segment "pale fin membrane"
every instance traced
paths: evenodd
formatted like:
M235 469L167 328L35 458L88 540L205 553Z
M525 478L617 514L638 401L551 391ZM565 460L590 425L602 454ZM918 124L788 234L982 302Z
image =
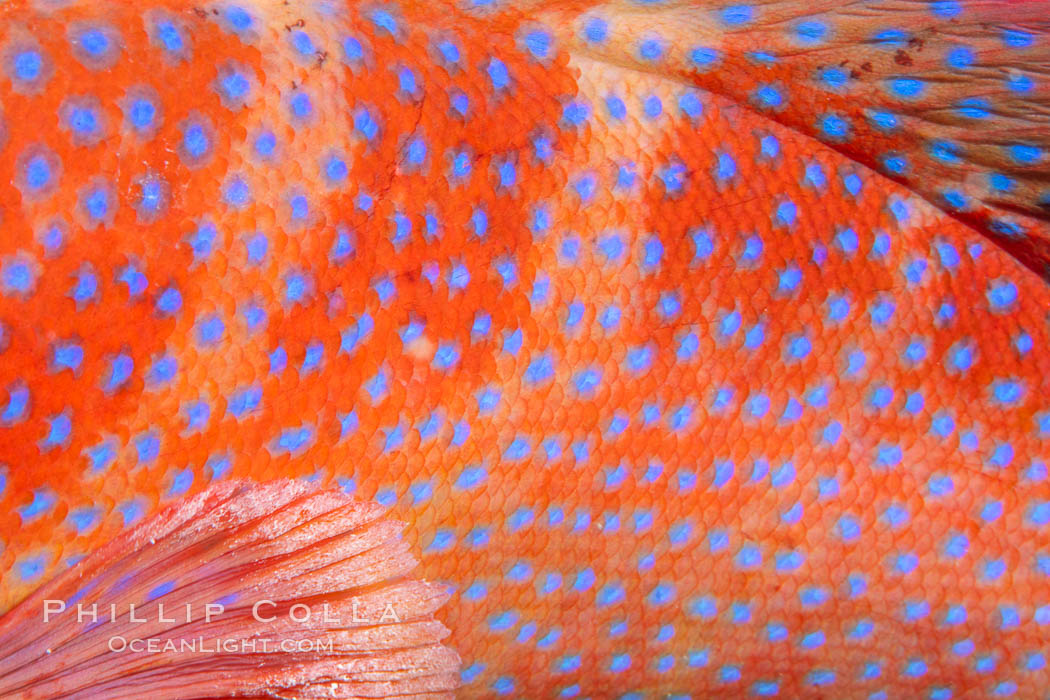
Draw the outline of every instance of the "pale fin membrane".
M41 698L134 698L146 693L153 699L232 697L319 698L451 697L459 682L459 657L440 642L449 632L432 615L449 597L445 586L407 578L417 564L400 536L401 524L385 518L379 504L359 502L338 491L320 489L302 482L282 481L263 484L235 481L220 483L199 494L173 504L118 537L42 587L0 619L0 697Z

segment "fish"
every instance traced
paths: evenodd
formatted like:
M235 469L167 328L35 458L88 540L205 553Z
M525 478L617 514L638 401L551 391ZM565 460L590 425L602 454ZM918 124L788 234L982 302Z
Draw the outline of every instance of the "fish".
M662 697L915 698L1046 697L1050 604L1050 4L1043 0L432 0L145 0L9 0L0 7L0 586L1 690L9 697L125 697L149 687L161 697ZM265 596L267 577L288 614L299 600L307 613L361 588L406 603L407 619L382 625L369 643L336 621L300 634L338 636L338 653L151 655L139 667L105 645L105 632L71 618L77 603L218 605L225 592ZM365 560L338 547L352 540L395 563L352 577ZM225 629L242 640L262 632L243 606ZM330 575L316 565L349 557Z

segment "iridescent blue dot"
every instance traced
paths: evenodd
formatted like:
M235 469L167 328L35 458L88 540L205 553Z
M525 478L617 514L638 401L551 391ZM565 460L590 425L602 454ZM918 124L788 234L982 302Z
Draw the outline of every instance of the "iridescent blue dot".
M27 50L19 53L14 56L12 67L15 79L24 82L32 82L41 77L44 67L44 60L42 54L35 50Z
M139 97L131 100L128 107L127 116L133 128L138 131L144 131L153 126L157 116L157 108L153 101L144 97Z
M608 34L608 25L606 21L598 17L589 20L584 27L584 36L587 41L594 43L600 43L604 41Z
M719 60L720 54L716 49L705 47L695 47L689 52L689 57L694 66L702 70L706 70Z
M164 21L158 23L155 27L156 36L164 48L171 53L176 53L181 51L185 48L185 43L179 29L171 22Z
M959 46L951 50L946 57L946 62L950 67L961 70L970 67L976 60L976 54L970 47L964 46Z
M183 130L183 148L188 155L193 159L200 159L210 152L211 146L211 141L204 125L197 123L190 123Z
M735 5L723 9L720 13L720 18L722 22L729 26L735 27L749 23L754 19L755 12L753 7L748 5Z
M297 92L289 101L289 108L294 118L300 121L309 118L313 112L313 106L310 96L303 92Z
M638 45L638 54L640 58L646 61L655 61L660 59L663 55L665 49L662 41L654 38L642 40Z
M83 32L78 36L77 41L81 48L89 54L96 57L104 55L109 49L111 44L110 40L103 31L95 29L91 29Z

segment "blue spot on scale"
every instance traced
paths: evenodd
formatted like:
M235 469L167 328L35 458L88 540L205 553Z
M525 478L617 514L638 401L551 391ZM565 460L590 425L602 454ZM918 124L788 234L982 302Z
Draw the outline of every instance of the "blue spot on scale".
M749 5L735 5L723 9L720 13L720 18L723 23L732 27L737 27L749 23L754 19L755 11L753 7Z
M1024 166L1030 166L1036 164L1043 156L1041 149L1037 146L1029 144L1016 144L1008 147L1008 152L1015 163Z
M811 20L799 23L795 28L795 33L800 42L806 44L814 44L823 42L827 36L828 32L827 25L819 21Z
M696 47L690 52L689 57L694 66L701 70L706 70L718 61L720 57L720 53L716 49L705 47Z
M959 70L965 69L973 65L976 59L976 55L970 47L965 46L961 46L953 49L947 54L946 63L952 68Z
M273 155L276 149L277 143L275 134L271 131L265 131L256 137L253 146L255 153L261 157L267 158Z
M211 151L211 140L207 132L206 126L202 123L194 122L190 122L183 128L183 140L182 145L185 152L192 160L201 160Z
M455 533L451 530L447 529L439 529L434 534L429 544L424 547L424 553L446 552L455 547L456 541Z
M1005 84L1007 88L1014 92L1021 93L1028 93L1034 88L1034 81L1028 76L1018 73L1011 73L1006 77Z
M303 57L312 57L317 51L312 38L305 31L299 30L295 30L289 34L289 41L295 51Z
M252 26L254 22L253 17L243 8L239 6L233 5L227 8L224 14L225 20L234 31L238 33L243 33L248 31Z
M96 58L104 56L112 47L110 39L105 32L99 29L89 29L80 33L76 38L75 42L82 50L91 56Z
M563 119L570 125L576 127L581 126L589 120L591 112L589 106L585 102L575 101L571 101L564 106L563 111Z
M991 282L986 293L986 297L993 311L1001 312L1006 310L1014 304L1018 297L1018 290L1015 284L1011 281L1007 279L998 279Z
M1012 380L997 380L993 382L991 389L993 398L1000 404L1005 405L1012 405L1018 403L1023 397L1025 393L1025 388L1022 382Z
M84 103L78 104L74 103L67 108L66 122L67 126L78 136L88 138L99 135L101 118L96 109Z
M113 359L110 365L108 374L103 385L103 390L107 393L112 393L123 387L130 378L134 368L134 364L132 358L126 354L120 354Z
M219 89L226 102L236 104L242 103L248 97L251 88L251 84L248 78L242 73L236 71L232 71L220 78L219 83Z
M33 50L25 50L16 54L13 59L11 67L15 80L25 83L31 83L41 77L44 69L44 57L39 51Z
M333 155L328 158L324 164L324 171L327 178L331 183L336 184L341 183L346 180L349 174L349 169L345 161L338 157Z
M663 106L659 97L655 95L649 95L643 102L643 113L650 119L655 119L663 113Z
M38 274L35 262L32 258L24 254L17 254L4 259L0 264L0 292L7 296L27 296L34 290Z
M185 42L179 30L173 23L167 21L157 22L154 28L156 38L168 53L180 53L185 47Z
M23 167L24 182L31 193L42 192L50 188L53 183L56 168L53 163L57 164L57 159L49 152L42 152L27 159Z
M33 582L40 578L46 570L49 558L44 554L38 554L24 557L17 562L16 567L19 578L23 581L28 583Z
M197 340L200 345L205 346L213 345L217 343L222 339L225 329L225 325L220 316L214 315L204 317L198 324L197 329Z
M777 61L777 57L767 52L748 52L746 55L751 62L768 67L773 66Z
M126 115L134 130L141 132L145 132L155 125L158 114L158 110L153 100L147 97L137 97L130 100L127 107ZM206 151L206 144L200 151L198 157ZM189 144L184 143L188 152L192 152Z
M908 33L897 29L885 29L873 35L871 41L884 48L899 48L905 46L912 36Z
M736 162L730 154L725 152L722 152L717 155L717 162L715 170L715 177L719 180L724 182L736 176L737 172L737 167Z
M1002 43L1006 46L1012 48L1025 48L1031 46L1034 40L1033 35L1026 31L1015 29L1004 29L1002 32Z
M442 41L437 44L437 49L446 62L453 64L460 62L461 54L459 48L453 43L449 41Z
M849 85L850 81L850 74L843 69L838 67L829 67L819 71L816 78L830 90L837 91L841 90Z
M608 32L608 25L606 21L598 17L594 17L587 22L584 27L583 32L585 39L592 43L601 43L607 38Z
M761 107L771 109L776 109L784 105L785 99L781 91L771 85L762 85L752 94L752 100Z
M247 181L240 177L233 177L225 186L223 190L223 199L231 208L240 209L251 203L253 197L251 188Z
M506 64L497 58L492 58L487 67L486 71L494 89L499 90L506 89L510 83L510 75Z
M313 104L309 95L303 92L296 92L290 99L288 104L292 115L297 121L307 120L313 113Z
M391 13L385 10L377 9L370 13L369 18L376 27L383 30L392 35L396 34L398 30L397 21Z
M651 38L641 41L638 45L638 56L645 61L656 61L663 57L665 49L663 42L659 39L655 38Z
M958 0L935 0L930 4L930 8L934 15L945 19L949 19L958 16L962 11L962 6Z
M33 492L33 499L29 504L16 509L19 513L23 522L27 523L48 512L52 509L56 502L56 497L51 491L44 489L39 489Z
M535 58L544 59L550 55L551 47L551 36L548 32L538 30L528 33L524 38L524 43L527 49Z
M51 416L47 419L48 425L48 434L38 443L41 451L46 451L60 447L64 447L69 441L72 431L72 420L68 411Z

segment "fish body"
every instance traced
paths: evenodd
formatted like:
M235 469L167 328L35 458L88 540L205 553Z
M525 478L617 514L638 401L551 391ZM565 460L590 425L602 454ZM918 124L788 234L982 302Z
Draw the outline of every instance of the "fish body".
M1045 656L1050 610L1050 337L1045 214L1047 33L1044 2L903 3L898 6L671 3L52 2L43 0L1 7L3 145L0 151L0 460L3 606L9 606L164 503L228 478L316 480L392 508L420 556L422 575L451 586L452 599L439 613L462 660L463 696L924 697L1041 696L1050 685Z

